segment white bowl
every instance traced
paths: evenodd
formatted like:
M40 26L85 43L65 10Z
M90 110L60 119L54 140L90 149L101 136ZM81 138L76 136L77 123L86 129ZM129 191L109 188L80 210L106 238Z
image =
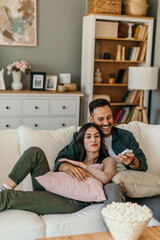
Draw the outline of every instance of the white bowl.
M109 216L106 216L102 207L101 213L106 224L110 232L114 239L115 240L136 240L138 239L150 220L152 216L152 212L150 210L150 217L145 221L138 221L136 222L132 221L133 219L129 222L130 221L125 221L115 220L115 216L114 219L111 213Z

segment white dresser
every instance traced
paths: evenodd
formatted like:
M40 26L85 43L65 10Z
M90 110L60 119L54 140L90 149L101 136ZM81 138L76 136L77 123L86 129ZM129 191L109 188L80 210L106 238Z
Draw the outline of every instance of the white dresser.
M81 92L70 92L62 93L47 91L42 92L38 91L22 90L20 91L7 90L3 91L0 91L0 129L15 129L22 125L28 126L34 129L44 129L48 130L60 128L69 126L74 125L79 125L80 102L80 98L84 94Z

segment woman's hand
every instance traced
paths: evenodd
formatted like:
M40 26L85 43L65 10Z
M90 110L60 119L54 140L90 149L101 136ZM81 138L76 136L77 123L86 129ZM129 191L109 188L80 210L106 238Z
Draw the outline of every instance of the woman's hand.
M63 163L63 164L59 166L59 171L64 172L65 172L73 177L78 179L80 181L84 181L88 179L88 177L94 177L84 169L80 167L76 166L72 165L74 164L67 163Z
M76 161L68 159L60 159L59 162L64 162L65 161L69 163L74 165L75 166L82 167L80 168L86 169L87 167L87 165L83 162Z

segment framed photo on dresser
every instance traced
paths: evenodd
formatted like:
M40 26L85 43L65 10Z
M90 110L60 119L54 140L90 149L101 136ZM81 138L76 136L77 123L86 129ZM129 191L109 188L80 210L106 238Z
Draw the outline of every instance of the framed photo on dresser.
M45 89L46 76L46 72L31 72L31 81L30 90L44 91Z
M44 89L49 90L56 91L57 86L57 82L58 76L54 75L47 75L46 78L46 88Z

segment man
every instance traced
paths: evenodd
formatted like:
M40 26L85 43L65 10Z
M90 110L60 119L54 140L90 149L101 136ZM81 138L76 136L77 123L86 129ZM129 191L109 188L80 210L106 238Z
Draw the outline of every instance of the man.
M144 154L140 148L133 135L133 134L125 130L120 129L113 126L113 117L110 105L108 101L104 99L98 99L91 102L89 106L90 112L89 120L99 126L103 132L105 137L105 142L108 148L109 154L115 158L117 162L117 170L120 171L128 169L133 169L141 171L146 171L147 169L146 159ZM76 139L77 133L75 133L72 142L67 146L63 149L61 151L56 159L55 164L55 171L63 171L69 174L73 177L75 177L81 181L85 181L88 177L88 173L83 169L76 167L66 162L65 163L65 159L78 160L78 155ZM119 185L113 184L115 183L111 183L104 186L104 190L110 202L106 201L106 205L112 201L125 201L125 197L123 192ZM120 153L128 148L133 150L133 153L129 153L125 155ZM64 160L63 162L58 162L59 159Z
M110 105L108 101L104 99L96 99L91 102L89 106L90 112L89 120L99 126L103 132L105 137L105 141L110 155L116 158L118 170L133 169L141 171L147 171L147 165L145 155L139 147L139 145L131 132L114 127L113 126L113 117ZM63 163L65 162L65 158L75 160L78 153L77 151L76 138L76 134L75 132L72 142L68 146L61 150L58 156L55 161L55 170L64 171L73 176L76 177L80 180L85 180L86 172L68 163ZM133 152L125 155L120 153L127 148L133 150ZM58 162L59 159L64 159L64 162Z
M98 99L92 101L89 105L90 115L89 120L97 124L102 130L105 136L105 141L107 145L110 155L116 158L118 171L126 169L130 170L145 171L147 170L147 165L145 155L139 147L139 145L136 140L132 133L128 131L114 127L113 126L113 117L110 105L108 101L104 99ZM65 163L65 158L75 160L78 155L76 141L76 137L77 133L75 133L72 142L60 152L55 162L55 170L64 171L71 175L71 176L76 177L80 180L85 180L87 177L87 173L83 170L72 165L68 163ZM160 212L159 208L160 202L160 196L153 197L137 198L132 198L126 197L126 200L129 201L136 202L142 205L146 204L152 211L155 218L160 222ZM125 197L123 193L120 188L113 188L108 189L113 195L113 200L118 201L125 201ZM127 148L133 150L133 153L125 155L119 154ZM64 159L64 162L58 162L59 159ZM103 187L105 191L107 185Z

